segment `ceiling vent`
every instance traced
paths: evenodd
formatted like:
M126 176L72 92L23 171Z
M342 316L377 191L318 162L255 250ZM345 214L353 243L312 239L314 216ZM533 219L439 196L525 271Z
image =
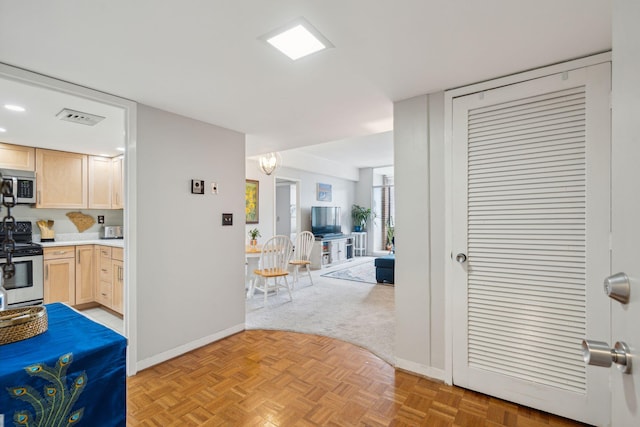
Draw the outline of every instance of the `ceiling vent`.
M104 117L78 111L66 108L59 112L56 116L58 119L71 122L91 126L93 126L106 118Z

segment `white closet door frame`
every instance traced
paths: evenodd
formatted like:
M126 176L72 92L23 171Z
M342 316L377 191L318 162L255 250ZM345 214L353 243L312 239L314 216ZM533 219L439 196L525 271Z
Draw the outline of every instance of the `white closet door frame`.
M559 401L548 395L540 399L535 397L524 403L547 411L598 424L607 424L609 419L609 410L603 410L603 403L609 406L608 372L588 369L587 374L590 394L586 395L575 394L573 403L566 402L566 397ZM447 152L447 222L447 253L467 252L466 242L456 241L453 225L460 222L459 215L466 216L466 212L455 212L453 208L453 198L457 191L466 191L466 177L454 177L452 163L454 158L466 157L466 147L453 146L453 99L466 95L459 89L446 94L445 106L445 140L450 148ZM604 247L593 248L587 259L587 270L596 271L596 275L587 273L589 291L586 303L588 313L602 313L606 321L594 323L588 314L588 336L599 336L606 340L610 335L608 303L601 293L601 277L596 276L609 269L609 246ZM551 67L546 71L558 73L554 76L546 77L547 81L527 82L528 86L541 84L540 89L544 93L551 84L561 88L569 75L566 71L594 64L603 64L599 66L570 72L572 81L567 87L575 86L576 80L588 81L589 73L610 73L610 64L601 62L609 59L609 53L582 60L564 64L564 68ZM454 322L463 322L467 319L454 319L454 295L461 290L454 287L456 282L456 275L467 274L462 267L452 261L446 264L446 299L447 303L446 318L446 363L445 370L447 382L453 383L453 358L459 356L453 354L453 340L452 336ZM597 154L604 162L605 178L598 182L590 181L588 191L609 191L609 145L605 144L606 148L602 152ZM590 214L588 222L592 224L609 224L609 208L608 203ZM608 126L602 126L598 123L588 123L587 128L588 138L610 138ZM489 394L513 400L513 390L509 390L509 384L497 382L489 389ZM591 85L588 90L593 94L608 97L610 79L603 85ZM516 75L493 83L495 88L519 83ZM492 89L490 81L469 89L467 93ZM468 387L468 379L457 376L456 383ZM529 73L520 81L530 80L541 77ZM599 238L608 242L608 227L605 234ZM588 110L593 106L587 105L587 116L596 115ZM538 75L549 75L543 70L536 70ZM599 171L590 171L588 173L598 175ZM547 391L542 387L542 396ZM588 167L600 167L596 164ZM479 98L484 95L473 95ZM454 152L461 149L465 152ZM487 94L494 97L495 93ZM574 410L567 408L581 408Z

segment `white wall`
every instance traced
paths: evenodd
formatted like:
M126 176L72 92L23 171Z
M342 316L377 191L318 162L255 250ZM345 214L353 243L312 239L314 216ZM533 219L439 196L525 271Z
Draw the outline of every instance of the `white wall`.
M302 171L283 167L277 171L278 176L300 180L300 191L301 231L311 230L311 206L337 206L341 207L341 218L342 232L346 234L352 230L351 209L355 199L355 182L349 180L312 173ZM332 202L317 201L316 194L316 187L318 182L332 185Z
M267 176L259 172L255 160L246 160L247 179L258 179L260 183L260 193L259 197L260 209L260 223L257 225L263 237L258 241L263 242L274 233L275 192L274 181L276 176L286 179L300 180L301 231L311 230L310 206L341 206L342 228L344 233L348 233L352 230L351 207L354 203L356 183L350 180L312 173L285 167L279 168L272 176ZM332 202L321 202L316 200L316 186L318 182L332 185ZM254 228L254 224L248 224L246 227L247 233L250 228Z
M394 103L394 129L395 189L396 217L395 221L396 253L395 276L396 334L395 356L398 367L434 378L444 379L444 284L443 280L444 232L444 153L444 110L443 93L424 95Z
M136 216L137 304L138 369L143 368L243 329L245 316L244 293L244 236L245 146L242 134L139 104L138 109L136 154L137 202ZM206 189L213 180L219 184L219 194L194 195L189 192L191 178L205 180ZM221 213L234 213L234 225L222 227Z
M373 168L361 168L359 171L359 180L356 184L356 190L354 203L360 206L373 208L375 212L372 187L374 183L374 179ZM374 233L379 233L380 218L370 221L367 225L367 243L366 254L373 254L374 242ZM349 231L353 229L352 227Z
M640 226L638 222L640 207L637 185L640 180L640 119L640 85L638 81L640 73L640 4L637 0L615 0L613 4L612 121L612 272L626 272L631 279L631 301L625 306L612 301L612 341L625 341L632 348L634 366L632 375L624 375L611 367L612 387L612 426L640 426L640 374L638 352L640 345L640 330L637 325L640 317L640 268L638 262L640 258Z
M291 205L291 192L295 191L295 187L288 183L286 184L277 184L276 189L276 234L290 236L292 231L291 228L291 213L290 209Z

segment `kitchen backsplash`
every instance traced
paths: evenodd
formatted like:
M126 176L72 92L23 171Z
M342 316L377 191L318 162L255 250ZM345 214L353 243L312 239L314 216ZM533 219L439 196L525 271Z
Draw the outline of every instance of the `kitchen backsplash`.
M106 210L84 209L67 210L65 209L39 209L33 208L28 205L18 205L12 209L12 215L19 221L31 221L33 225L34 240L40 240L40 230L36 223L39 220L54 220L53 230L57 234L69 234L71 238L75 234L80 235L76 240L94 239L90 236L94 234L96 240L102 224L98 224L98 216L102 214L105 218L105 225L123 225L123 210ZM79 212L92 216L97 222L91 227L80 234L77 228L66 215L69 212ZM6 211L3 207L2 211L6 213ZM72 238L67 240L73 240Z

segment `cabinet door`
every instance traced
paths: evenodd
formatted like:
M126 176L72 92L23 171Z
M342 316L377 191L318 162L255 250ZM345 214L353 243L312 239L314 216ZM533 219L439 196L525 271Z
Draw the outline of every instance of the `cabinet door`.
M120 209L124 208L124 176L123 157L121 156L112 159L112 196L111 201L113 209Z
M88 208L93 209L111 209L112 201L112 158L93 156L88 156Z
M113 278L112 283L113 289L112 306L111 308L118 313L123 314L123 298L124 278L123 261L113 260L112 263L112 270Z
M346 240L341 240L336 242L337 250L337 256L336 260L339 261L343 261L347 259Z
M35 149L32 147L28 147L16 145L0 143L0 168L19 170L34 171L35 169Z
M62 258L44 261L44 301L46 304L56 302L61 302L71 305L75 304L75 258Z
M37 202L36 208L66 208L70 209L87 208L87 155L42 149L36 149Z
M95 300L94 294L96 279L96 259L93 245L76 246L76 269L75 304L80 304L92 302Z

